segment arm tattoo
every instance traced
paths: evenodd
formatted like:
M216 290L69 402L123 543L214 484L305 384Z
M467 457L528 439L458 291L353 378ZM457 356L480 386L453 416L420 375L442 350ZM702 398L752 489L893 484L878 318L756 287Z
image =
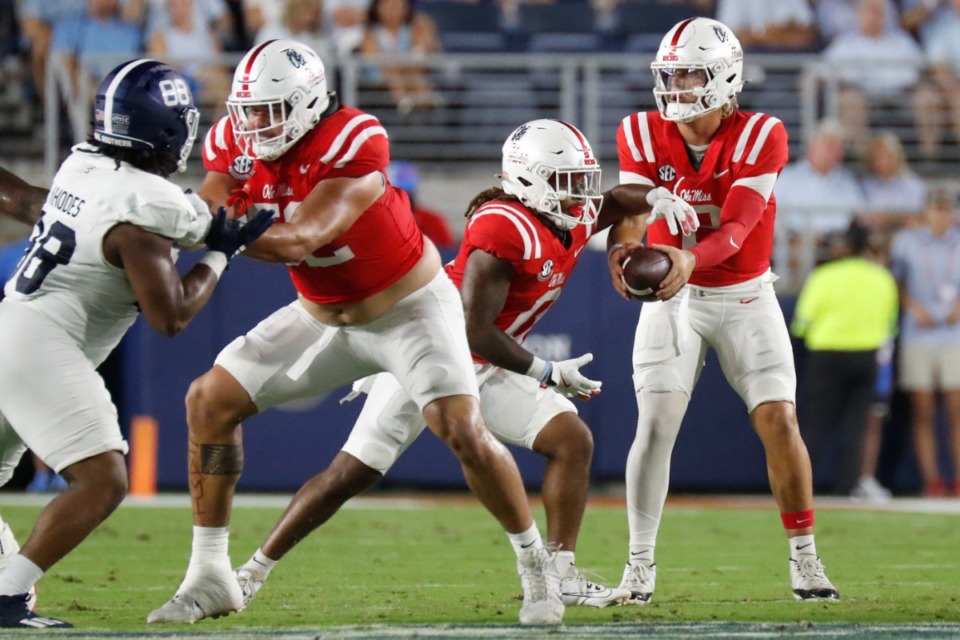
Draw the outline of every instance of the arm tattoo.
M205 475L236 475L242 473L243 463L243 450L241 445L222 445L200 444L201 473Z

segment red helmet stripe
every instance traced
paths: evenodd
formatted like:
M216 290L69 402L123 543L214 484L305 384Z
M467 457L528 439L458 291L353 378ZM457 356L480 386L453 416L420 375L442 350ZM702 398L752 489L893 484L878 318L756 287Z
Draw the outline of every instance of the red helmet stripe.
M673 37L671 41L671 46L676 47L679 43L679 39L681 34L689 23L690 23L696 18L690 18L685 20L679 24L674 32Z
M582 147L586 148L589 146L585 138L582 134L577 128L561 120L557 120L562 124L572 131L579 141Z
M249 75L252 69L254 62L261 51L275 40L269 40L256 47L251 53L247 61L244 71L243 81L249 81Z

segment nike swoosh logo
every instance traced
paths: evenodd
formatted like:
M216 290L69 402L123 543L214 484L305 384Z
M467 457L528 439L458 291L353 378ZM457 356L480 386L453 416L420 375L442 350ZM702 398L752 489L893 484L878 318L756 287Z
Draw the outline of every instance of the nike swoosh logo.
M563 386L569 386L570 383L566 380L562 374L561 373L560 378L561 382Z
M713 174L713 178L716 179L724 175L730 171L730 169L728 169L721 172Z
M797 524L801 526L809 523L810 521L810 519L798 519L797 522Z
M305 165L301 165L299 169L301 174L304 174L309 170L310 166L309 164Z
M536 542L532 542L525 545L523 544L520 545L520 548L525 549L530 548Z
M798 551L804 549L813 545L813 543L808 543L804 545L798 545L794 548Z
M739 300L740 304L748 304L760 298L758 297L755 297L751 298L743 299Z
M735 243L732 237L728 237L730 245L739 250L741 247Z

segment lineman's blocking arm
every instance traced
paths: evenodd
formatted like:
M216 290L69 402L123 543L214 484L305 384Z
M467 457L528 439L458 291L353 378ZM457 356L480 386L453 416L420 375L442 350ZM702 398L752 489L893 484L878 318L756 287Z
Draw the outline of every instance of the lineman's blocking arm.
M31 185L6 169L0 168L0 213L32 227L42 214L42 208L49 190Z
M587 379L578 369L592 360L592 354L585 354L579 358L557 362L546 362L530 353L498 327L495 322L505 303L516 271L510 263L484 251L476 250L470 254L465 270L461 290L465 315L467 336L471 351L494 365L535 378L542 384L554 388L559 393L584 399L589 399L600 392L601 382Z
M326 179L319 182L286 223L275 225L246 250L245 255L262 261L298 264L322 247L344 234L383 193L386 184L380 172L373 172L357 178L341 177Z
M214 171L207 171L204 179L198 190L198 195L208 204L210 211L215 211L222 206L227 206L228 199L233 191L242 187L244 182L234 179L231 175Z

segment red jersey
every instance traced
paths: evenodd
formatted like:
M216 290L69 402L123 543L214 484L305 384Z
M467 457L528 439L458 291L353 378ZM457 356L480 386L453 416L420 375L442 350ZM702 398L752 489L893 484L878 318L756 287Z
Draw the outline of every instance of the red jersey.
M289 266L292 280L298 292L306 298L320 304L336 304L362 300L387 288L411 270L423 255L425 241L415 222L407 194L387 184L382 196L368 208L344 234L319 249L301 263ZM278 224L291 219L295 210L321 180L342 177L360 177L377 171L384 175L389 161L389 149L386 131L375 117L350 107L343 107L323 120L276 161L255 161L252 173L244 186L254 209L269 208L278 212Z
M664 220L657 221L647 229L648 243L688 248L708 237L725 223L742 221L745 228L739 229L739 243L731 237L729 241L735 253L713 266L697 267L690 278L690 284L713 287L736 284L763 274L770 266L776 210L773 188L777 177L788 160L787 132L781 121L765 114L736 111L723 121L710 143L699 169L695 171L676 123L664 120L659 112L642 112L633 114L622 120L617 136L621 182L666 187L691 204L699 214L700 227L695 238L671 235ZM727 207L728 195L739 189L749 189L762 197L765 207L760 216L743 216L738 203Z
M246 154L244 148L234 135L232 124L229 117L224 116L209 130L205 138L202 154L204 168L210 172L229 174L235 179L242 182L249 178L253 170L254 159Z
M495 320L495 325L518 342L522 342L533 327L559 297L587 242L596 229L596 223L589 225L578 225L569 231L571 238L570 246L566 247L541 218L521 203L495 200L486 203L475 210L468 220L458 254L453 262L446 265L446 271L459 289L461 285L468 258L474 250L481 250L511 264L515 271L503 308ZM476 362L485 361L474 355Z

